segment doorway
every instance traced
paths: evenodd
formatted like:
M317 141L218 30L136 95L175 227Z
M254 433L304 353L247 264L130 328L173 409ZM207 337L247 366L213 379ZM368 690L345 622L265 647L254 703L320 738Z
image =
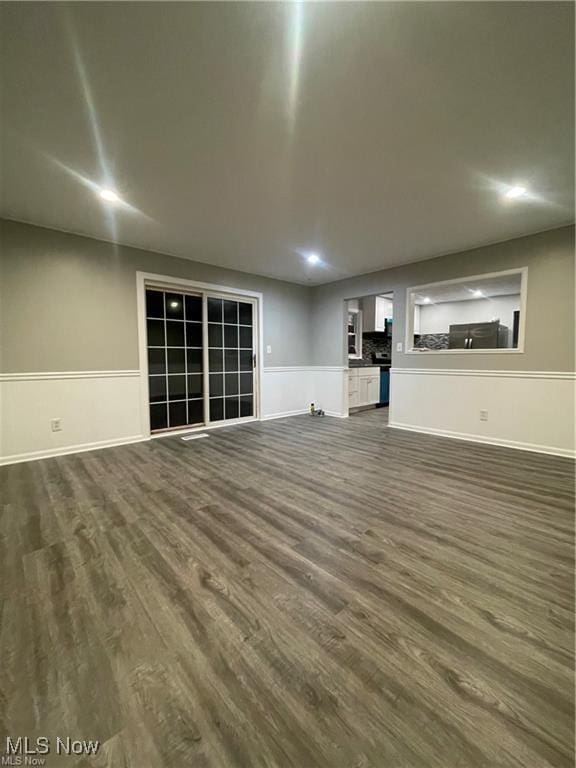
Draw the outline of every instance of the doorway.
M366 415L372 410L372 422L387 425L390 399L390 378L394 308L394 297L392 291L347 300L345 315L347 319L346 327L348 356L347 401L349 415Z
M257 297L215 290L190 288L145 281L142 290L143 315L140 319L141 374L143 381L143 405L147 417L145 421L151 435L244 422L258 418L259 409L258 340L259 301Z

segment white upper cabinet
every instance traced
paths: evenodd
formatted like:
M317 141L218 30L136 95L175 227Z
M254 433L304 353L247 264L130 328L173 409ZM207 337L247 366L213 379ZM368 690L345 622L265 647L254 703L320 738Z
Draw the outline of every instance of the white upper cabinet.
M363 318L363 332L386 331L385 320L393 318L393 302L389 299L383 296L372 296L361 299Z

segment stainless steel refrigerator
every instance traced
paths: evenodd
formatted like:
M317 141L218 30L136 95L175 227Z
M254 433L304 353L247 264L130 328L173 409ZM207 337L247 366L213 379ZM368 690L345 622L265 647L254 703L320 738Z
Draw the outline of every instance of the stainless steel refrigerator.
M509 329L496 321L494 322L471 323L450 325L449 330L448 349L484 349L507 348L509 345Z

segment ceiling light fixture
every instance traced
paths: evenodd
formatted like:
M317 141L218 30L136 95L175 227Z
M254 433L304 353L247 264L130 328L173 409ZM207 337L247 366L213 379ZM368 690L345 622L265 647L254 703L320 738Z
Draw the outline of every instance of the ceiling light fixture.
M477 289L475 290L473 290L473 295L477 297L483 297L484 295L482 291L483 290Z
M517 185L511 187L505 192L504 196L509 199L517 199L523 197L527 194L527 190L525 187Z
M316 264L320 262L320 258L318 254L314 253L312 253L307 256L307 262L310 264Z
M115 203L121 202L121 199L115 191L108 189L102 189L98 192L101 198L108 202Z
M430 303L431 301L432 300L428 297L424 297L423 299L423 303Z

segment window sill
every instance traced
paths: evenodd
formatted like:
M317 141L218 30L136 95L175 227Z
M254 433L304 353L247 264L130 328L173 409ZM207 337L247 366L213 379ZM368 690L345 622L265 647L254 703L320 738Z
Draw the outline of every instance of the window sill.
M502 348L498 349L454 349L450 350L440 349L411 349L406 351L405 354L410 355L425 355L458 354L520 354L524 353L524 349L519 348L515 349L509 348Z

